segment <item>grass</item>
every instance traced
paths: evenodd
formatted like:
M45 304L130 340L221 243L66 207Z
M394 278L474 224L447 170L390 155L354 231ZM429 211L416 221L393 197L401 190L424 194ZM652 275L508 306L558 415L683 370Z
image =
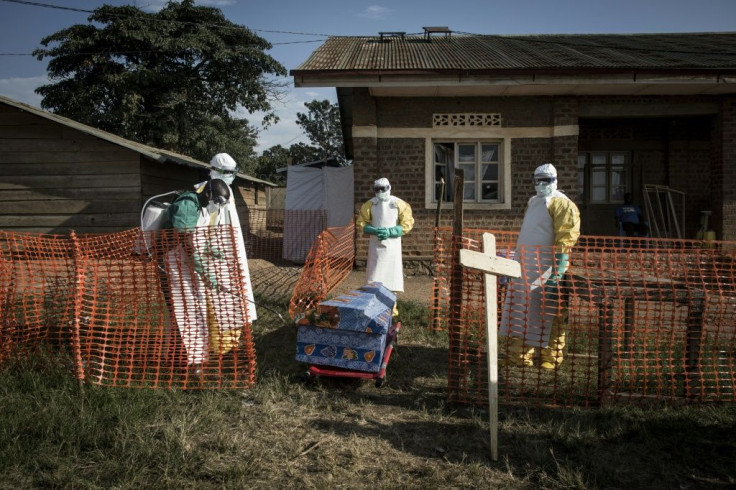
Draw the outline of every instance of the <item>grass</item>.
M490 462L487 412L469 407L446 404L447 334L426 331L426 312L420 304L399 303L403 328L382 389L367 381L324 379L307 383L303 378L305 367L293 360L296 332L265 311L254 327L258 359L258 385L250 391L133 390L86 385L81 392L63 361L39 355L0 369L0 488L371 488L709 488L736 485L736 407L729 405L675 408L612 407L593 410L575 410L501 404L499 416L499 462ZM273 301L267 305L284 311L286 305Z

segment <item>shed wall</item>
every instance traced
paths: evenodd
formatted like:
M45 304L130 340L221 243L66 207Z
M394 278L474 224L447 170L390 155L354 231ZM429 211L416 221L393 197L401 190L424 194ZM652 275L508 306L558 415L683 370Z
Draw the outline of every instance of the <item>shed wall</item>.
M67 234L71 228L78 233L94 233L114 231L136 226L139 217L141 187L139 169L140 154L96 138L74 129L5 105L0 105L0 228L28 232Z

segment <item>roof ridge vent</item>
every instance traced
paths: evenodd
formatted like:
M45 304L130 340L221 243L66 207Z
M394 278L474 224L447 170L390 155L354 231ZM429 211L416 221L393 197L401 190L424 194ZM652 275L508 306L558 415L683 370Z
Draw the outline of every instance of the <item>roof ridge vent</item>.
M380 39L380 41L388 40L390 38L399 38L403 40L405 37L406 32L400 31L380 31L379 33Z
M450 39L452 31L446 26L426 26L428 27L423 27L424 31L424 39L428 41L430 40L432 34L438 34L442 35L443 34L446 39Z

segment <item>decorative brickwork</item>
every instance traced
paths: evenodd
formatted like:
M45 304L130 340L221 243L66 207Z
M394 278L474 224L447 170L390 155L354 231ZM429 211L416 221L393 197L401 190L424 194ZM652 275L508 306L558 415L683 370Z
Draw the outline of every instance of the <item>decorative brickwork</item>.
M377 112L376 120L378 127L411 128L432 128L434 114L501 114L503 128L542 127L552 126L552 111L553 97L452 97L440 98L418 97L414 98L398 97L377 98L375 104ZM363 111L354 103L354 111ZM361 115L360 121L368 119ZM361 125L356 119L355 126Z
M466 127L473 126L501 126L501 114L495 113L486 114L470 113L466 113L462 114L433 114L433 126L437 127L448 126Z

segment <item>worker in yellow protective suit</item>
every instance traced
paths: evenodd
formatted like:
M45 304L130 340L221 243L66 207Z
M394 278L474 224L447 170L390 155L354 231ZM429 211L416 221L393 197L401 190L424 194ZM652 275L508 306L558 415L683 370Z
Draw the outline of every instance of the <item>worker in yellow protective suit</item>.
M374 183L373 189L376 196L367 201L361 206L356 226L370 237L366 270L366 282L380 282L388 289L394 292L404 292L404 287L401 237L412 230L414 223L411 206L405 201L391 194L391 187L387 178L379 178ZM398 317L398 308L394 305L393 315Z
M530 198L517 242L516 257L521 263L521 278L510 280L503 310L499 335L508 337L507 364L521 366L533 366L534 348L540 348L541 365L542 369L554 369L562 363L568 312L564 291L564 277L569 265L569 254L580 234L580 214L576 205L563 193L557 189L557 171L551 163L544 163L533 172L536 195Z

